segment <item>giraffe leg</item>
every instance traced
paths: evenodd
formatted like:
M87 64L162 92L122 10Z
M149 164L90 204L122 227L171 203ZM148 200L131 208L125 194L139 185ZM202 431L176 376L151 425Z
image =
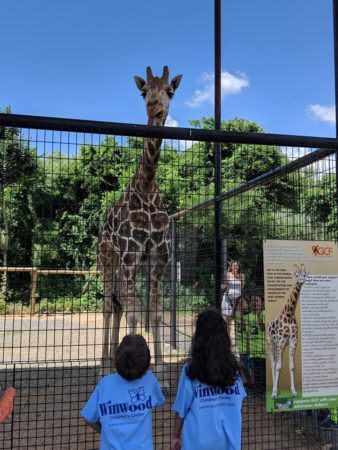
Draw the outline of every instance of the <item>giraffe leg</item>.
M272 398L277 398L278 394L278 386L279 376L282 366L282 356L285 345L284 341L277 344L276 354L275 367L275 375L272 393Z
M110 353L109 348L110 342L111 328L110 330L112 311L112 299L113 277L112 270L109 268L105 268L103 273L104 295L103 309L102 350L102 358L100 375L103 376L108 374L111 372L113 363L110 358Z
M295 388L294 381L294 355L297 343L297 338L295 335L294 337L290 337L289 344L289 360L290 380L290 389L293 396L297 396L297 392Z
M133 264L122 264L120 271L120 300L124 303L125 307L126 321L128 329L128 333L136 334L137 330L137 326L140 319L140 303L136 296L135 289L135 278L138 265L136 260Z
M161 328L162 320L162 312L160 298L160 285L164 275L168 258L157 258L154 265L152 265L150 272L150 320L154 344L154 349L155 371L158 378L163 388L169 388L170 386L165 374L163 361L162 348Z
M113 319L113 325L112 330L110 350L110 360L114 367L116 350L119 343L119 336L120 324L123 313L122 309L116 310L114 308Z

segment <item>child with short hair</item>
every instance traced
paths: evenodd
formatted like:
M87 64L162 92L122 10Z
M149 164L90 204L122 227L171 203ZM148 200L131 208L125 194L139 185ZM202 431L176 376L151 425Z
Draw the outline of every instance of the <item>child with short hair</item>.
M192 340L191 358L183 367L178 387L176 399L172 409L176 413L172 446L172 450L178 450L182 448L186 450L241 450L241 413L242 401L246 395L240 375L239 363L231 350L231 344L227 330L227 326L221 314L213 310L209 310L198 314L195 333Z
M87 403L81 412L89 426L101 434L100 450L107 450L113 448L117 450L122 450L135 448L145 450L153 449L152 436L152 425L151 410L165 402L158 380L149 369L150 361L150 351L144 338L140 335L127 335L122 340L116 351L115 362L117 373L113 373L101 379L95 388Z

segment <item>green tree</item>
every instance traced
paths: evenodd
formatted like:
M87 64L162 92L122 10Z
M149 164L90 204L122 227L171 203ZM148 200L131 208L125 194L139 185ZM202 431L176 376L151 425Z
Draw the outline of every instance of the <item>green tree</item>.
M11 264L23 264L30 265L32 262L33 246L32 235L32 217L30 207L30 185L36 171L36 164L35 151L29 147L29 141L22 135L18 129L10 127L0 127L0 155L1 211L1 221L0 242L3 266L7 266ZM2 297L7 298L8 280L7 272L4 271L2 281ZM8 106L3 112L11 115L11 110ZM13 274L13 278L18 276Z
M304 190L304 209L306 214L307 214L312 227L319 227L322 231L322 239L337 239L337 201L336 180L335 175L331 174L329 175L325 175L319 180L312 178L312 182L310 188Z

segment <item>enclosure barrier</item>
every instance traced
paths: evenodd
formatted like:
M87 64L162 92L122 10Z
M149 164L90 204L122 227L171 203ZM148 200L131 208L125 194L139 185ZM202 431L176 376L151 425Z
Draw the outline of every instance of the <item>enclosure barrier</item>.
M101 365L103 320L102 315L102 279L96 270L80 269L95 266L98 231L106 210L118 199L133 175L145 139L153 136L165 139L157 174L161 194L171 221L171 259L161 286L162 324L160 331L164 370L169 380L166 406L155 413L154 440L156 449L169 449L173 423L170 411L182 365L189 352L196 314L206 307L214 306L215 293L214 203L222 204L221 234L223 238L224 268L230 259L240 259L246 279L243 294L262 293L263 279L262 243L266 239L337 241L336 139L176 128L172 128L13 115L0 115L0 141L2 176L1 208L7 215L8 227L0 217L1 253L6 252L7 263L0 270L8 275L6 296L0 299L0 347L1 357L0 378L1 386L15 385L17 393L14 415L0 434L0 449L42 448L69 449L94 449L98 447L98 438L84 426L80 411L97 382ZM336 430L320 430L317 412L300 411L271 414L265 412L265 396L257 389L263 381L258 377L253 385L247 388L249 396L243 405L242 449L317 449L337 444ZM147 286L151 267L145 264L135 283L135 291L140 300L140 320L138 330L147 338L153 358L156 343L146 327L148 304ZM214 196L213 142L222 142L222 195ZM61 310L35 315L17 314L21 305L30 305L30 311L34 312L35 306L58 304ZM77 276L95 276L85 296ZM123 317L120 338L128 331ZM21 162L20 168L10 156L15 152ZM10 244L6 250L3 237L7 232Z
M35 314L36 310L36 294L38 283L38 279L39 275L74 275L83 276L87 275L91 276L94 275L98 275L100 272L96 270L82 270L60 269L41 269L34 267L0 267L0 272L26 272L30 273L31 277L30 300L30 314Z

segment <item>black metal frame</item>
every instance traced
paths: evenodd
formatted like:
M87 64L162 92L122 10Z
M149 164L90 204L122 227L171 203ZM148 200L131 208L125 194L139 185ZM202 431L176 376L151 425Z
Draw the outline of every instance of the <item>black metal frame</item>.
M221 300L220 286L222 273L221 216L222 201L243 193L260 185L272 182L276 178L287 174L334 154L336 155L336 193L338 192L338 124L336 120L336 138L254 133L242 133L221 131L221 97L220 92L221 84L221 0L215 0L215 130L210 130L187 128L153 127L142 125L45 117L0 114L0 126L67 132L89 133L136 137L158 137L169 139L189 140L215 143L214 170L215 194L213 198L191 208L180 212L172 216L172 246L173 250L171 264L172 300L170 311L171 319L170 339L174 348L176 348L176 296L175 287L177 278L175 257L176 239L175 228L177 219L194 211L214 205L215 221L214 225L215 237L214 246L216 307L220 308ZM221 143L241 143L246 144L308 147L316 150L285 165L277 168L224 193L221 192ZM336 117L338 117L338 11L337 0L333 0L333 13L336 111ZM338 196L336 195L338 210Z
M337 138L294 135L263 133L237 132L232 132L220 130L209 130L194 128L170 127L160 127L137 124L86 120L14 114L6 114L0 113L0 127L15 127L29 129L50 130L57 131L100 134L111 135L135 137L156 137L166 139L186 140L204 142L213 142L264 145L290 146L297 147L321 148L338 149L338 143Z
M180 343L176 331L176 276L175 249L177 245L177 241L175 233L175 227L177 219L196 210L204 209L208 206L214 207L220 204L225 200L243 193L263 184L271 182L277 178L297 170L331 155L336 153L338 146L338 139L295 136L227 132L216 130L175 129L126 124L117 124L106 122L79 121L69 119L37 118L30 116L2 115L0 117L0 126L24 128L23 139L30 139L30 130L50 130L64 132L88 133L93 132L97 134L144 136L159 136L170 139L186 139L204 142L208 140L214 142L254 144L251 149L254 150L254 146L259 144L268 145L307 147L311 148L311 152L286 164L223 193L220 190L218 195L190 209L184 210L172 216L172 244L171 277L170 334L170 342L174 348ZM214 260L216 260L215 251L216 244L214 250ZM222 245L219 249L222 257ZM87 136L83 136L83 140L86 140ZM220 263L219 268L223 269ZM94 367L90 373L94 372Z

